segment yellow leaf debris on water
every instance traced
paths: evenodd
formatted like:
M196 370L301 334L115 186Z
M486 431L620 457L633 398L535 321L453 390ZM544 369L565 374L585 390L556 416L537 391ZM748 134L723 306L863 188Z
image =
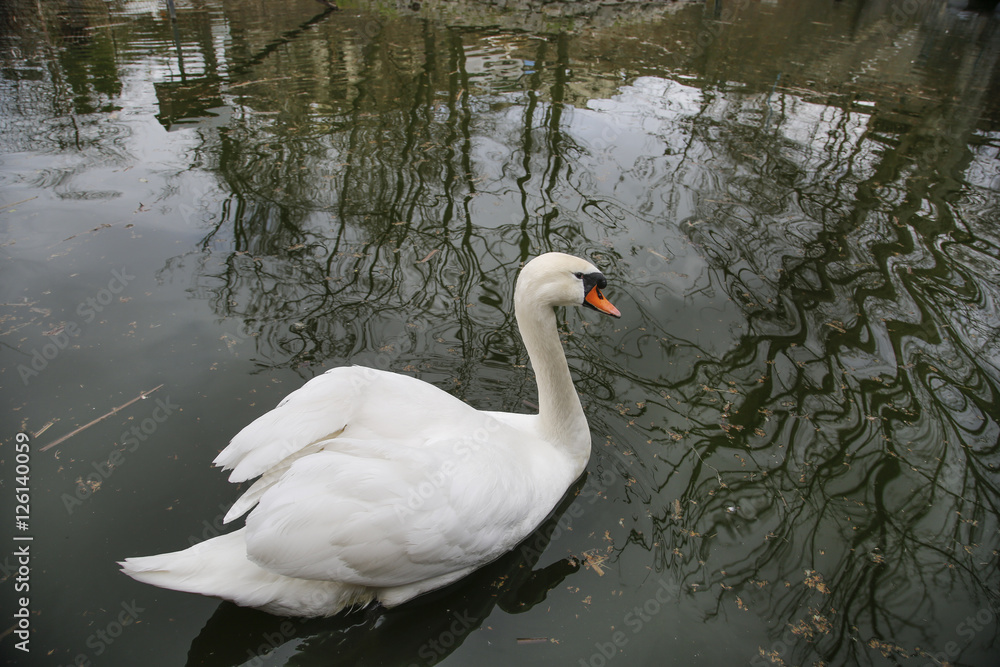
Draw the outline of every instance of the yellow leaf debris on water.
M830 594L830 591L824 582L821 574L813 570L805 570L806 577L804 581L805 585L818 591L825 594Z
M607 556L601 556L597 555L593 552L585 552L585 564L600 576L604 576L604 572L600 565L607 560Z

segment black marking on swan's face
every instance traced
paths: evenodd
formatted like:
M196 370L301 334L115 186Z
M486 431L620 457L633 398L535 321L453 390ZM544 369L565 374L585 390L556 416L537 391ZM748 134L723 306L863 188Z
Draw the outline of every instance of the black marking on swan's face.
M607 282L603 274L598 271L588 273L578 272L574 273L574 276L581 280L584 288L584 299L581 305L617 318L621 316L620 312L604 296L602 290L607 286Z
M589 294L591 290L595 287L601 290L605 289L607 286L607 281L604 275L599 272L594 272L585 274L581 272L577 272L575 276L583 281L584 295Z

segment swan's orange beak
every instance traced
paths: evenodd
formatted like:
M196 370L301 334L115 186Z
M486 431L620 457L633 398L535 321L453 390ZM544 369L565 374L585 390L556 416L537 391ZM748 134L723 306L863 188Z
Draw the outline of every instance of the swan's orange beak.
M621 317L620 311L609 301L605 297L598 287L595 285L585 297L585 303L599 311L617 318Z

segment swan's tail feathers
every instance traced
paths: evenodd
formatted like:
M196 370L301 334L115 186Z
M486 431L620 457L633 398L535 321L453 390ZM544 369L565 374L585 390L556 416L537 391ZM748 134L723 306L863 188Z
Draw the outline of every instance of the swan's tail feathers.
M336 582L299 579L273 573L254 564L247 558L244 529L196 544L186 550L144 557L128 558L119 563L124 573L138 581L163 588L223 598L242 606L259 608L274 614L290 616L331 616L348 607L366 604L372 600L374 591L365 587Z

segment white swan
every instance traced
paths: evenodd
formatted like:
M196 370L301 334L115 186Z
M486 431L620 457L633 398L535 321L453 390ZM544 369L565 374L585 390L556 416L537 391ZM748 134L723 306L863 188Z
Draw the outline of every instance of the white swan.
M515 316L538 383L539 413L534 415L479 411L428 383L406 376L356 366L333 369L313 379L242 430L214 461L231 472L232 483L260 477L236 502L224 520L229 522L252 508L244 528L173 553L125 559L120 565L134 579L161 587L219 597L281 615L330 616L349 606L376 600L388 608L450 583L508 552L540 524L584 470L592 448L589 430L560 342L553 307L583 304L618 318L621 314L601 293L607 281L598 269L587 261L560 253L547 253L528 262L521 271L514 293Z

